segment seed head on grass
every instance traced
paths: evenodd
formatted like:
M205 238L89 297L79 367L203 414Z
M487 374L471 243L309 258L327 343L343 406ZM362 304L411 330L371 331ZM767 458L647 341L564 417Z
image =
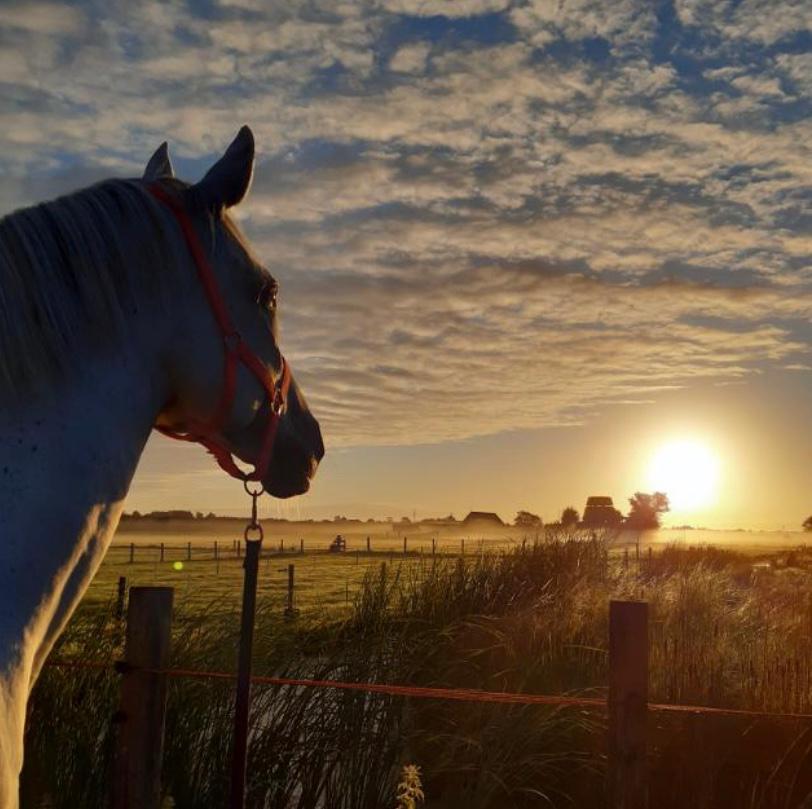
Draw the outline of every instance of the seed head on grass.
M419 803L423 802L425 798L422 786L420 767L408 764L403 766L401 774L401 780L397 786L396 805L396 809L416 809Z

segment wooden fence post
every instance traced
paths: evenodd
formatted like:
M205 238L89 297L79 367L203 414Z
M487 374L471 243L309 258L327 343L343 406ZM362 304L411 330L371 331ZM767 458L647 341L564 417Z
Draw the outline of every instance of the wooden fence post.
M649 643L648 638L648 603L633 601L611 601L609 627L609 693L608 697L609 727L608 751L609 805L611 809L648 809L647 716Z
M124 615L124 611L126 591L126 577L120 576L118 580L116 609L115 615L118 620L122 619Z
M370 536L366 536L366 547L367 553L371 553L371 540Z
M160 561L164 563L164 555L165 551L164 544L162 541L160 544Z
M132 541L130 544L130 553L129 562L132 564L134 561L135 544Z
M218 559L218 544L217 540L215 540L213 546L213 556L215 561L219 560Z
M167 683L166 675L144 672L139 669L163 669L168 665L169 659L173 589L165 587L133 587L130 591L127 619L125 654L125 670L121 681L117 739L115 757L112 809L159 809L161 797L161 774Z
M191 561L192 557L192 549L191 542L187 542L187 561Z
M407 538L405 535L403 538L403 552L405 556L407 553Z
M432 556L434 557L436 554L436 538L432 537Z
M287 596L287 602L285 610L285 617L291 617L295 615L294 597L295 575L295 565L289 564L287 568L288 579Z
M300 554L303 555L304 555L304 540L302 537L300 540Z
M465 556L465 538L461 539L461 556Z

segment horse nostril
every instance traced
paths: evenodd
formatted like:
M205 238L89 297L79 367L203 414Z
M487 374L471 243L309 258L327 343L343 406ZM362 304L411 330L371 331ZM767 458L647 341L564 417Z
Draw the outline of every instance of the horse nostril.
M316 451L314 454L317 461L321 461L324 456L325 452L324 444L321 435L320 430L317 426L317 438L318 438Z
M309 414L308 415L310 420L311 444L313 456L317 464L323 458L325 451L322 437L318 421Z

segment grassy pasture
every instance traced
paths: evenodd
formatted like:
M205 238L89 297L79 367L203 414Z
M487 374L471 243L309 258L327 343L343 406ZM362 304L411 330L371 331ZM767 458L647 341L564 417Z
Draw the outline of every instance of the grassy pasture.
M484 554L505 552L532 544L537 535L510 528L495 533L474 531L464 534L418 530L398 534L377 524L369 528L352 523L347 531L333 526L276 524L266 523L258 587L261 599L283 609L287 593L287 565L295 564L296 608L312 612L331 613L348 610L368 571L378 569L382 563L405 565L424 575L432 562L432 538L435 538L436 558L455 557L463 553L469 560ZM195 522L151 523L119 531L86 597L91 602L106 602L115 594L119 576L126 576L128 586L154 585L175 587L176 607L185 612L217 605L218 609L230 610L238 607L242 592L242 559L236 556L233 545L235 538L242 537L244 521L225 521L215 529ZM335 554L327 550L339 529L347 541L347 552ZM129 563L131 542L135 545L134 563ZM164 544L164 562L160 560L160 542ZM218 561L214 557L214 541L218 543ZM187 543L191 543L191 562L187 557ZM305 554L300 553L300 540L304 540ZM373 552L366 553L367 536ZM404 555L404 534L407 551Z
M812 554L806 548L760 556L715 548L661 547L651 560L625 567L620 554L583 535L564 535L533 547L470 555L462 565L450 554L432 565L417 555L380 567L385 551L368 559L315 554L296 563L311 566L315 592L296 621L281 618L282 573L277 591L268 583L259 603L255 656L256 673L526 692L604 694L607 680L607 623L609 598L644 598L651 608L651 701L812 713ZM367 809L392 806L398 773L405 762L421 766L430 809L565 806L587 809L603 806L604 717L600 711L429 701L308 689L256 688L249 793L249 807ZM655 714L651 715L651 805L664 808L802 809L812 797L812 724L807 720ZM50 794L56 808L105 805L117 682L115 673L50 669L43 675L32 698L25 783L30 795ZM232 692L229 684L178 680L170 683L164 782L177 807L225 806ZM179 667L234 670L238 600L240 564L230 561L229 581L213 576L218 608L203 610L179 593L172 662ZM113 659L120 654L121 627L111 618L110 601L120 563L107 561L96 594L78 612L57 652L90 659ZM335 598L324 610L316 594L333 577ZM347 605L346 580L356 569L361 578ZM209 562L200 562L200 577L212 572Z
M297 609L321 615L326 619L348 610L368 571L377 571L382 562L413 568L414 575L425 578L433 561L431 540L435 539L436 558L457 557L464 553L469 562L485 554L497 554L520 550L559 536L553 531L530 532L515 528L496 529L474 525L470 531L435 530L418 525L396 531L386 524L350 523L346 526L267 522L258 585L259 596L282 611L287 598L287 565L295 564L295 597ZM176 607L183 612L215 608L228 611L238 608L242 592L242 559L236 557L233 542L243 534L244 520L219 520L213 525L201 521L139 522L120 529L85 599L96 603L107 602L116 592L119 575L126 577L128 586L174 586ZM644 557L650 546L659 554L666 545L685 546L693 539L711 543L721 551L729 550L767 561L779 551L797 546L805 536L798 532L695 532L676 529L642 534L640 540ZM634 564L636 532L609 538L609 555L618 556L627 548ZM346 538L348 551L333 555L326 551L338 531ZM129 564L130 544L135 544L135 562ZM160 561L159 544L164 542L164 562ZM214 559L214 541L218 543L219 562ZM191 562L187 558L187 542L192 546ZM365 552L369 536L372 553ZM305 554L298 553L303 539ZM402 552L405 535L407 553Z

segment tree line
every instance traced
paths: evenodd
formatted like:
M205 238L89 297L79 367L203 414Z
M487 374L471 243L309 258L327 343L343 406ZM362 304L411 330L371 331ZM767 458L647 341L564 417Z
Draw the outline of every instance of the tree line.
M625 517L618 509L610 507L602 507L598 513L588 513L588 506L583 519L577 510L572 505L564 508L559 520L549 525L566 529L579 528L625 528L637 530L655 529L660 527L660 515L670 510L667 494L660 492L649 493L637 492L629 499L630 509ZM543 522L540 516L521 509L514 520L514 526L531 529L542 527ZM812 531L812 516L808 521Z

